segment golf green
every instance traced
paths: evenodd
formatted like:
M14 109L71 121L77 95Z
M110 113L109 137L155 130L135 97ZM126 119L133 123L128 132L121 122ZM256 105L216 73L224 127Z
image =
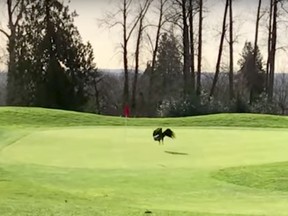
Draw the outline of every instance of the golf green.
M155 127L149 126L108 126L54 127L2 129L0 135L0 215L130 215L197 215L201 216L266 215L288 215L288 183L283 182L282 178L288 179L283 173L286 166L288 147L288 129L256 128L212 127L185 127L169 125L176 135L176 139L165 138L164 145L160 145L152 139L152 132ZM277 181L278 176L282 181Z
M64 129L66 128L44 130L33 132L3 149L1 155L2 160L12 163L33 164L72 168L122 169L123 168L135 169L142 168L160 168L164 166L171 168L198 168L213 169L234 166L250 165L262 163L268 163L280 161L285 161L287 158L288 146L286 141L288 138L288 130L254 129L196 128L178 127L173 129L177 136L174 141L169 138L165 138L164 145L159 145L158 142L153 141L152 134L153 128L141 127L86 127L88 128Z

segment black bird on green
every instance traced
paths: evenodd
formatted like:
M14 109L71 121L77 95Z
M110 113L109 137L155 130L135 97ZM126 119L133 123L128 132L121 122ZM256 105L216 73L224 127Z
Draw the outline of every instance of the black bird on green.
M172 130L168 128L163 132L162 133L162 128L158 128L153 131L153 136L154 140L159 142L159 145L161 140L162 143L163 145L164 137L166 136L171 138L175 138L175 134Z

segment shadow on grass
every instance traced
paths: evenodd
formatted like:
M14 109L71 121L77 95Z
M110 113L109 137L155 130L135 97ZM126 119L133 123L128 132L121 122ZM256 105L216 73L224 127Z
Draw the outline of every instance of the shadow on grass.
M164 152L169 154L176 155L190 155L187 153L178 152L170 151L166 151Z

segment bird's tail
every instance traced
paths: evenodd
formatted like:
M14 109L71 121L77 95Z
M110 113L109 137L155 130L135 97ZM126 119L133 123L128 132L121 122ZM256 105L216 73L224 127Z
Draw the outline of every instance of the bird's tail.
M165 130L163 134L165 135L163 136L167 136L171 138L175 138L175 134L172 130L168 128L168 129Z

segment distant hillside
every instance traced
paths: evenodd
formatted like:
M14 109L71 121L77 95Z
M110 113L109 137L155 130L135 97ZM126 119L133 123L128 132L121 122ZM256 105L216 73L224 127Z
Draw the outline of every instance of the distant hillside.
M122 69L100 69L100 68L97 70L101 73L110 74L112 74L116 76L122 76L124 72L124 70ZM143 70L139 70L139 73L140 75L144 73L144 71ZM130 74L134 74L134 70L129 70L129 72Z

